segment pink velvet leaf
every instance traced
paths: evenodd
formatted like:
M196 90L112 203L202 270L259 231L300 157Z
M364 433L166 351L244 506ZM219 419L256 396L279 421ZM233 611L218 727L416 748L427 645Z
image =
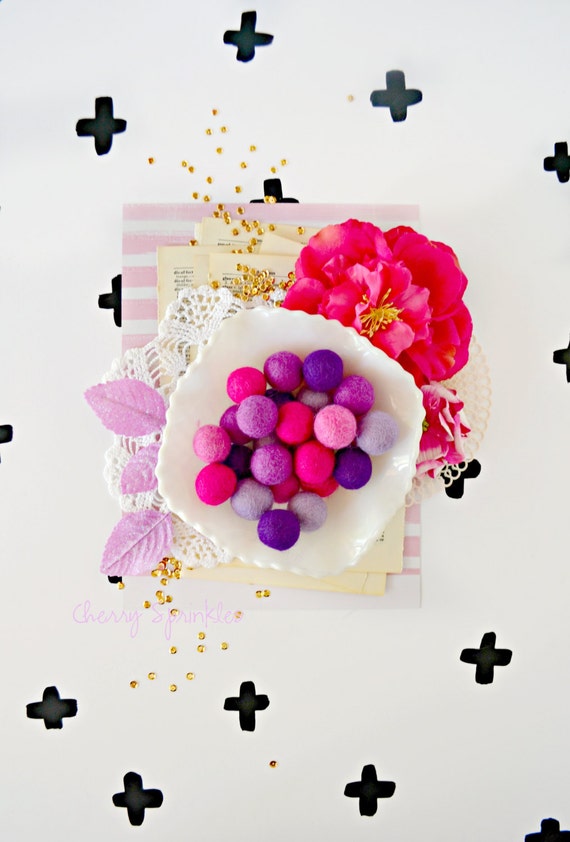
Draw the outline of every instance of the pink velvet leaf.
M172 527L170 513L164 513L151 510L145 510L125 514L113 530L106 543L100 568L102 572L108 575L137 575L148 574L169 551L172 540Z
M155 469L157 462L160 443L157 442L141 449L130 459L123 470L120 481L121 492L124 494L131 494L155 490L157 486L157 479L155 473Z
M116 434L134 437L147 435L160 430L166 422L166 407L162 396L155 390L140 380L125 378L119 380L98 384L85 391L85 398L104 426Z

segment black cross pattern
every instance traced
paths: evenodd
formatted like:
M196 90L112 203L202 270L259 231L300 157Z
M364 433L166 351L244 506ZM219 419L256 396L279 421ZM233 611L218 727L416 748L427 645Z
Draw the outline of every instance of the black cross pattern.
M562 842L565 840L570 840L570 831L566 830L560 831L560 824L557 819L549 818L542 820L540 833L534 833L525 835L525 842Z
M0 444L8 443L12 441L13 435L13 427L8 424L0 425Z
M112 280L112 292L99 295L98 300L98 307L102 309L113 309L114 322L117 327L121 327L122 323L122 275L118 274Z
M136 826L142 825L145 815L146 808L157 808L161 806L163 802L163 793L157 789L143 789L142 778L138 773L130 772L123 777L124 787L124 792L112 795L113 804L117 807L122 807L127 809L128 818L131 825Z
M376 90L371 93L370 100L374 107L389 107L391 116L394 122L404 121L407 116L407 108L412 105L421 102L423 96L421 91L417 89L406 89L405 84L405 76L403 72L399 70L394 70L386 72L386 90Z
M479 649L465 649L461 652L460 659L463 662L476 665L475 679L478 684L489 684L493 682L494 678L494 670L495 666L507 666L511 661L512 655L512 651L507 649L495 649L496 635L493 631L483 635Z
M31 719L44 719L44 724L46 729L61 729L63 726L63 718L76 716L77 712L77 701L74 699L61 699L57 688L55 686L45 688L41 702L35 702L26 705L27 717Z
M349 783L345 786L344 795L353 798L359 798L359 810L361 816L372 816L376 814L378 805L377 802L379 798L389 798L393 796L396 788L395 782L387 781L378 781L375 766L371 764L363 767L360 781L353 782Z
M256 723L255 712L267 709L270 703L267 695L256 695L255 684L249 680L240 684L240 693L239 697L227 697L224 703L224 710L235 711L239 711L239 721L241 729L245 731L254 731Z
M562 364L566 366L566 379L569 384L570 382L570 341L567 348L554 351L553 356L553 362L557 364Z
M468 462L466 467L450 484L445 486L445 492L447 496L453 499L459 499L463 496L465 479L477 478L481 472L481 466L478 460L474 459ZM451 469L444 468L441 472L442 477L451 475ZM461 463L456 467L460 468L466 463Z
M118 584L122 582L123 581L121 576L107 576L109 583L114 584Z
M548 172L556 171L559 182L564 183L568 182L570 178L570 157L568 154L568 146L566 142L559 142L554 144L554 156L549 156L544 159L544 170Z
M95 149L98 156L108 153L111 148L114 134L126 131L127 122L123 119L116 119L113 114L113 101L111 97L100 97L95 99L95 118L84 118L79 120L76 125L77 136L93 136L95 140Z
M257 15L256 11L242 12L241 19L240 30L228 30L224 33L223 42L237 47L238 49L236 57L238 61L247 62L253 59L255 55L255 48L259 46L263 46L271 44L273 40L273 35L262 33L257 33L255 30Z
M263 185L264 187L264 198L251 200L250 203L262 203L266 201L265 197L270 197L275 199L275 203L298 203L299 200L292 198L284 198L281 181L278 177L264 180Z

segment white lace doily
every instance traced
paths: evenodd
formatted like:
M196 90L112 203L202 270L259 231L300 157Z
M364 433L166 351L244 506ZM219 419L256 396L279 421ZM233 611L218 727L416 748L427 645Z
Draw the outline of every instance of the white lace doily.
M259 298L245 304L225 288L213 289L209 284L196 288L186 288L179 293L178 299L169 306L165 317L160 324L158 337L144 347L128 350L103 378L104 382L128 378L138 379L158 391L167 404L180 376L186 371L194 348L204 345L224 320L248 306L273 305L272 301L266 302ZM490 380L486 361L478 343L472 339L469 362L462 371L444 384L456 390L465 405L465 414L472 431L465 441L466 459L472 459L483 437L488 421L491 399ZM123 494L121 490L121 475L129 459L143 447L162 440L162 433L136 437L115 436L113 446L106 452L104 475L111 495L118 500L123 513L151 509L164 512L169 511L158 490L135 494ZM231 561L230 556L176 516L172 515L173 535L172 554L189 567L201 566L210 568ZM408 505L417 502L448 484L465 469L467 462L460 466L453 466L452 476L432 478L426 475L416 479L406 501Z

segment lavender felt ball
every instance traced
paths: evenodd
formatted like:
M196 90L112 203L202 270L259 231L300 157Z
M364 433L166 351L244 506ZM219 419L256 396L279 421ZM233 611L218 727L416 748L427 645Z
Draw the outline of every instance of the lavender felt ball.
M264 485L276 485L285 481L292 474L292 458L291 454L287 448L278 444L269 444L254 451L252 457L250 465L251 471L255 479Z
M344 489L355 490L364 486L370 479L372 472L372 462L369 455L357 447L352 447L338 451L336 455L336 461L333 476Z
M355 415L362 415L370 410L374 403L374 388L370 381L359 375L350 375L344 379L334 393L333 400L334 404L338 404L347 408Z
M253 395L244 399L240 404L237 411L236 417L239 427L243 433L254 438L259 438L269 435L275 428L278 418L278 411L277 407L273 401L263 395Z
M325 523L327 515L327 507L325 502L319 495L309 492L300 492L293 497L289 502L287 508L296 514L299 519L301 531L314 531L318 529Z
M260 518L257 529L260 541L270 548L280 551L284 551L292 547L298 540L300 533L300 523L298 518L293 512L283 509L273 509L264 513Z
M246 478L250 475L250 463L252 454L252 450L244 445L232 444L228 457L224 460L224 464L231 468L234 472L239 480Z
M231 442L230 437L225 429L220 426L208 424L200 426L196 432L193 439L193 448L196 455L199 459L207 463L222 462L226 459L230 452Z
M318 392L325 392L333 390L341 383L343 375L343 362L341 357L333 351L328 349L320 349L309 354L305 359L303 365L303 374L306 385L311 389Z
M318 412L322 408L330 403L330 399L327 392L319 392L303 387L299 392L297 396L298 401L310 407L314 412Z
M249 520L258 520L267 511L273 506L273 494L267 486L259 484L255 479L247 478L238 482L236 489L231 499L231 505L235 513L242 518Z
M372 456L380 455L393 447L397 440L399 431L397 422L392 416L387 413L378 410L367 413L360 421L358 425L356 441L359 448L366 453Z
M290 392L295 390L301 385L302 377L302 368L303 364L300 358L296 354L286 351L280 351L273 354L266 359L263 369L267 381L276 389L283 392Z

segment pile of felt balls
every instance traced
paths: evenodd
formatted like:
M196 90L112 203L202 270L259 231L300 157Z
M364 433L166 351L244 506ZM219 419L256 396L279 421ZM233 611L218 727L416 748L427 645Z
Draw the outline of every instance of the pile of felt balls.
M304 360L290 351L279 351L266 358L262 371L251 366L233 370L227 380L227 394L234 403L224 411L218 425L208 424L199 427L192 442L196 456L208 464L196 475L195 486L197 496L203 503L216 506L230 500L234 512L242 518L258 521L258 537L263 544L278 551L288 550L298 541L301 531L313 531L323 526L327 515L325 499L339 487L354 490L364 486L373 474L371 457L388 451L398 439L398 425L390 414L374 409L374 388L368 379L356 374L344 376L343 359L333 350L320 349L308 354Z

